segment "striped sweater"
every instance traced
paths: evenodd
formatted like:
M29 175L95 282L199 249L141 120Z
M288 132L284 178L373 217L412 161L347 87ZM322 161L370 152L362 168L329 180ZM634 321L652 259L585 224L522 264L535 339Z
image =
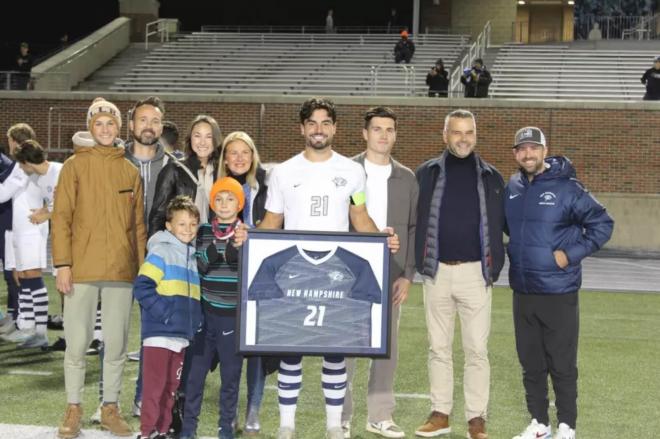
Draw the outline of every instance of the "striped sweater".
M200 283L194 256L194 248L181 242L168 231L159 231L151 237L148 243L148 254L134 282L133 295L140 304L141 316L142 339L157 336L179 337L191 340L201 324Z
M197 250L196 254L200 276L201 292L205 309L223 315L234 315L238 300L238 253L231 243L234 234L232 232L221 238L215 237L212 224L207 223L200 226L197 236ZM224 224L219 224L219 229L224 233L230 225Z

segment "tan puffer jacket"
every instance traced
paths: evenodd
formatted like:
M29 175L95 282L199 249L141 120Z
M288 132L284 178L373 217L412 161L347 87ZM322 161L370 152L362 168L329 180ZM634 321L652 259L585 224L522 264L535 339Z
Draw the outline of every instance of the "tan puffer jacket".
M143 219L143 194L139 172L124 156L124 150L120 147L89 146L88 139L81 137L78 133L74 138L74 155L65 162L60 174L56 190L52 223L53 258L55 266L72 266L73 282L116 281L133 282L144 257L146 245L146 231Z

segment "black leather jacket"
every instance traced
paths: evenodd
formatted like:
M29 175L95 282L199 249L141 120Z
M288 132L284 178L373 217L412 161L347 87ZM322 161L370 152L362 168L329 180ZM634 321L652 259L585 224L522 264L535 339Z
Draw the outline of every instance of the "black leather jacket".
M165 229L166 215L166 209L169 202L175 197L179 195L186 195L195 200L198 182L197 179L197 172L200 167L199 159L194 155L182 161L170 160L167 164L161 171L158 176L154 198L148 221L148 235L149 237L158 231ZM214 175L214 182L217 178L217 174L218 166L215 166ZM209 213L209 220L215 215L211 210Z

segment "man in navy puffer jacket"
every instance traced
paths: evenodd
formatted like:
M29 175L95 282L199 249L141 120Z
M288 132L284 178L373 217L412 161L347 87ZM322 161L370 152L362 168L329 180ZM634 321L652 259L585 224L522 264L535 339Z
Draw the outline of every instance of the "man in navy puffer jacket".
M556 397L557 416L559 426L554 438L574 439L577 414L577 354L579 317L577 292L581 285L581 261L600 248L611 238L613 221L602 206L576 178L575 170L567 157L548 157L545 137L540 129L527 126L516 133L513 152L520 169L509 181L505 195L505 214L510 237L508 252L510 262L509 281L513 292L513 312L517 352L522 369L528 409L533 421L518 438L551 438L551 430L548 417L548 397L547 374L551 375Z

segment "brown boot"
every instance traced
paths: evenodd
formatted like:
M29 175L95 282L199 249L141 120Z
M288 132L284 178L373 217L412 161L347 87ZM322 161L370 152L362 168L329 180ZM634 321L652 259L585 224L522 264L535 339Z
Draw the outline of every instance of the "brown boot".
M121 416L118 407L116 403L109 403L103 405L101 409L101 427L109 431L116 436L132 436L132 431L128 424Z
M433 411L428 418L425 424L419 427L415 432L416 436L427 437L435 437L440 435L447 434L451 432L451 428L449 426L448 415L437 411Z
M488 439L488 435L485 430L485 425L486 421L481 417L476 417L468 421L468 433L470 439Z
M77 437L80 433L81 429L82 409L80 404L68 404L62 423L58 430L58 437L62 439L72 439Z

